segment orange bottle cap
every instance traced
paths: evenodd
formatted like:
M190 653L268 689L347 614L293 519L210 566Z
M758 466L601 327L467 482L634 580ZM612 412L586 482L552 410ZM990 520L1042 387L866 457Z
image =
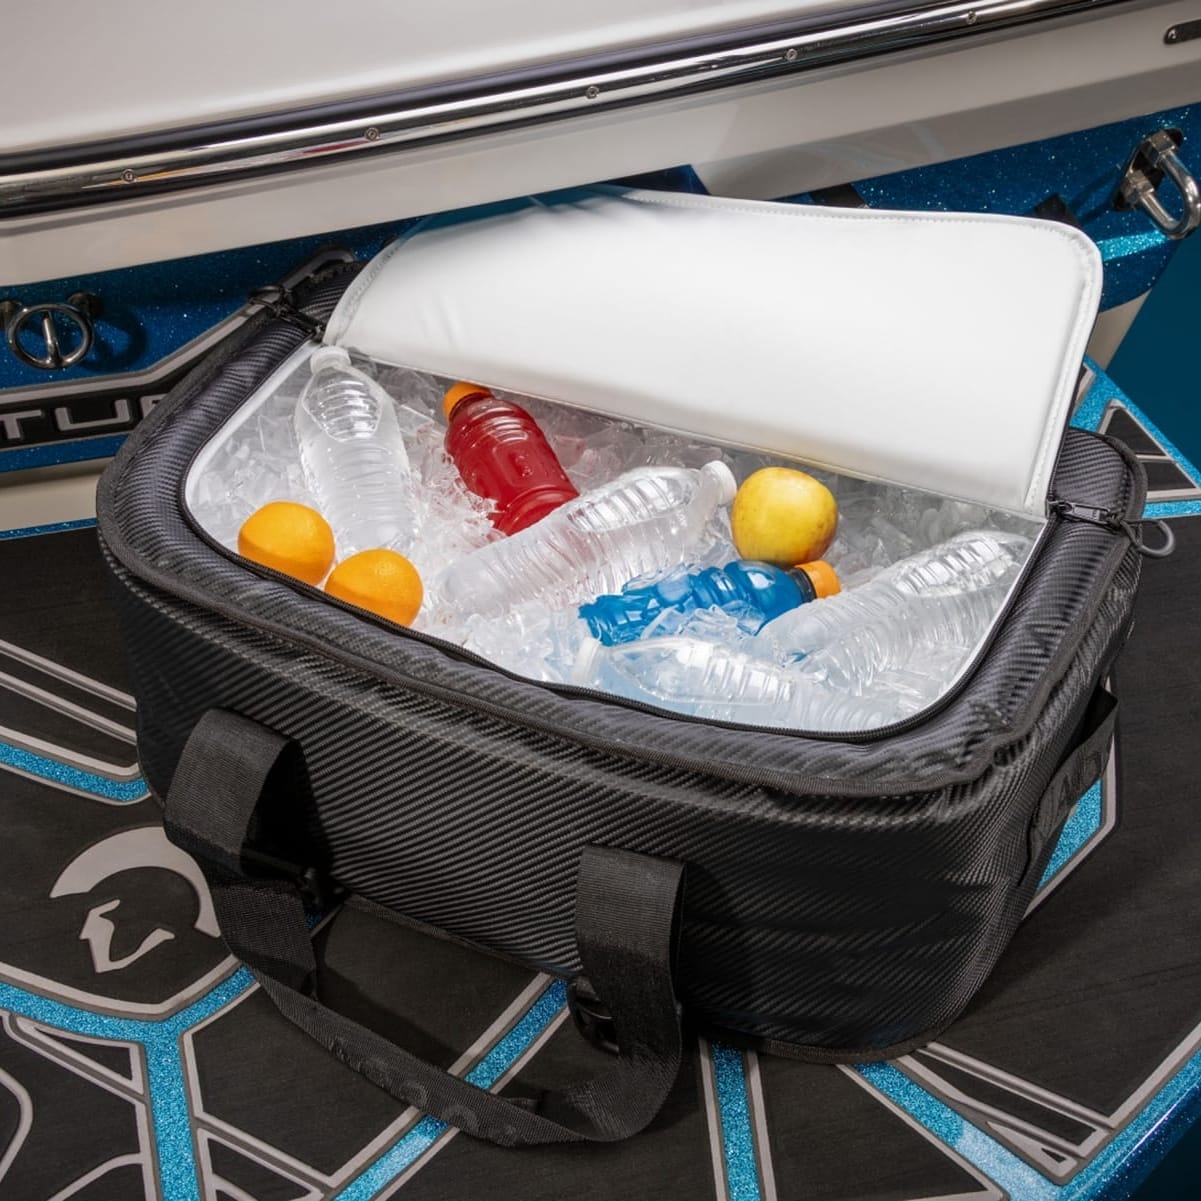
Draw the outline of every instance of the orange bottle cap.
M486 387L466 382L459 382L452 386L444 395L442 405L445 418L449 420L454 409L460 402L478 396L490 396L491 392Z
M818 598L825 598L838 594L841 590L841 586L838 576L830 564L821 560L796 565L796 570L804 571L813 585Z

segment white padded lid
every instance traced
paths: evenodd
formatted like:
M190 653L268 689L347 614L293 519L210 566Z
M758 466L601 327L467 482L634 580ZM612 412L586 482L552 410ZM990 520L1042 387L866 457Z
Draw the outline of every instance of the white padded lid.
M1044 516L1046 494L1101 291L1100 255L1084 234L1063 224L1002 216L846 210L603 188L543 201L523 201L468 219L432 219L381 253L347 291L329 323L325 339L377 359L563 402L1028 515Z

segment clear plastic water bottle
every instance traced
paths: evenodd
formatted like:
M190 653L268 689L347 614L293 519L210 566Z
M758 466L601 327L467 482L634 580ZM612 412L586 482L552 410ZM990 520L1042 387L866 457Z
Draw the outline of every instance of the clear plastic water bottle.
M760 635L778 657L803 656L798 667L806 678L861 695L880 673L920 662L922 652L957 647L962 661L983 638L1030 551L1031 540L1021 535L988 531L971 531L890 566L868 583L821 603L789 612L763 628ZM930 670L930 701L936 698L949 682L944 664Z
M571 676L571 683L703 718L775 727L825 731L863 729L890 724L899 717L895 697L879 703L837 692L803 679L794 667L785 667L714 643L687 637L664 637L609 647L588 638L578 652Z
M620 593L603 595L579 608L580 616L586 620L593 636L606 645L615 645L635 640L662 614L671 609L683 614L700 609L718 608L737 616L744 632L753 634L765 623L787 611L813 600L836 594L840 588L838 577L828 563L820 560L786 569L751 560L738 560L721 567L711 567L690 574L674 573L658 583L641 586L627 585Z
M370 377L351 365L348 353L340 347L322 346L310 358L311 377L296 407L295 420L301 461L310 491L335 531L339 558L367 549L390 548L406 554L415 540L414 502L408 457L392 398Z
M730 469L716 459L698 470L678 467L648 467L636 469L559 507L536 523L504 540L488 544L450 565L442 576L439 589L443 603L456 613L496 614L518 603L536 600L552 608L567 608L604 592L614 591L630 580L667 569L680 562L689 546L698 541L717 506L731 502L737 486Z

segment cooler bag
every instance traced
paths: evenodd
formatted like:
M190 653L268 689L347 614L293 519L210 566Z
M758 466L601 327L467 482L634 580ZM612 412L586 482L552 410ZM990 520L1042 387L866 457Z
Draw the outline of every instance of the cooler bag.
M366 266L338 264L290 293L262 297L264 310L180 385L130 437L99 486L99 525L134 683L141 764L173 838L202 864L225 938L284 1015L392 1096L502 1145L621 1138L645 1127L679 1071L684 1026L812 1061L859 1061L897 1055L931 1038L958 1015L987 976L1028 907L1068 812L1105 765L1117 707L1104 682L1128 634L1140 563L1141 468L1116 441L1065 427L1099 291L1099 259L1086 237L1069 227L1014 218L824 210L605 189L428 221ZM580 688L534 683L429 635L397 627L227 552L190 515L186 480L214 437L294 352L321 337L377 360L458 376L990 505L1042 522L1033 555L972 665L934 707L888 728L840 736L703 721ZM439 1069L325 1006L309 933L313 914L346 897L402 921L566 979L580 1032L601 1048L594 1077L537 1097L503 1099Z

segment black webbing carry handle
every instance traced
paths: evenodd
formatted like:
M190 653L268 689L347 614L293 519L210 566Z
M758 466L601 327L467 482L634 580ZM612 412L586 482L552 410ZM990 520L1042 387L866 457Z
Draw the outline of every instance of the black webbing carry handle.
M1053 775L1032 815L1028 836L1028 862L1019 891L1033 874L1041 878L1052 846L1058 838L1064 820L1090 784L1104 774L1115 730L1118 708L1117 698L1100 682L1095 688L1071 745Z
M619 1140L642 1130L659 1111L679 1072L683 1039L672 974L674 925L682 887L683 865L667 860L599 847L584 848L577 887L576 937L585 976L610 1015L620 1050L594 1078L562 1091L545 1093L535 1102L501 1098L416 1057L358 1023L335 1012L317 1000L317 968L299 884L293 880L252 878L242 865L242 847L259 801L269 789L281 787L281 773L273 771L295 744L257 723L226 711L209 710L195 726L183 750L165 804L165 826L172 840L196 857L208 881L220 929L233 954L244 962L283 1015L347 1064L394 1097L471 1134L502 1145Z

